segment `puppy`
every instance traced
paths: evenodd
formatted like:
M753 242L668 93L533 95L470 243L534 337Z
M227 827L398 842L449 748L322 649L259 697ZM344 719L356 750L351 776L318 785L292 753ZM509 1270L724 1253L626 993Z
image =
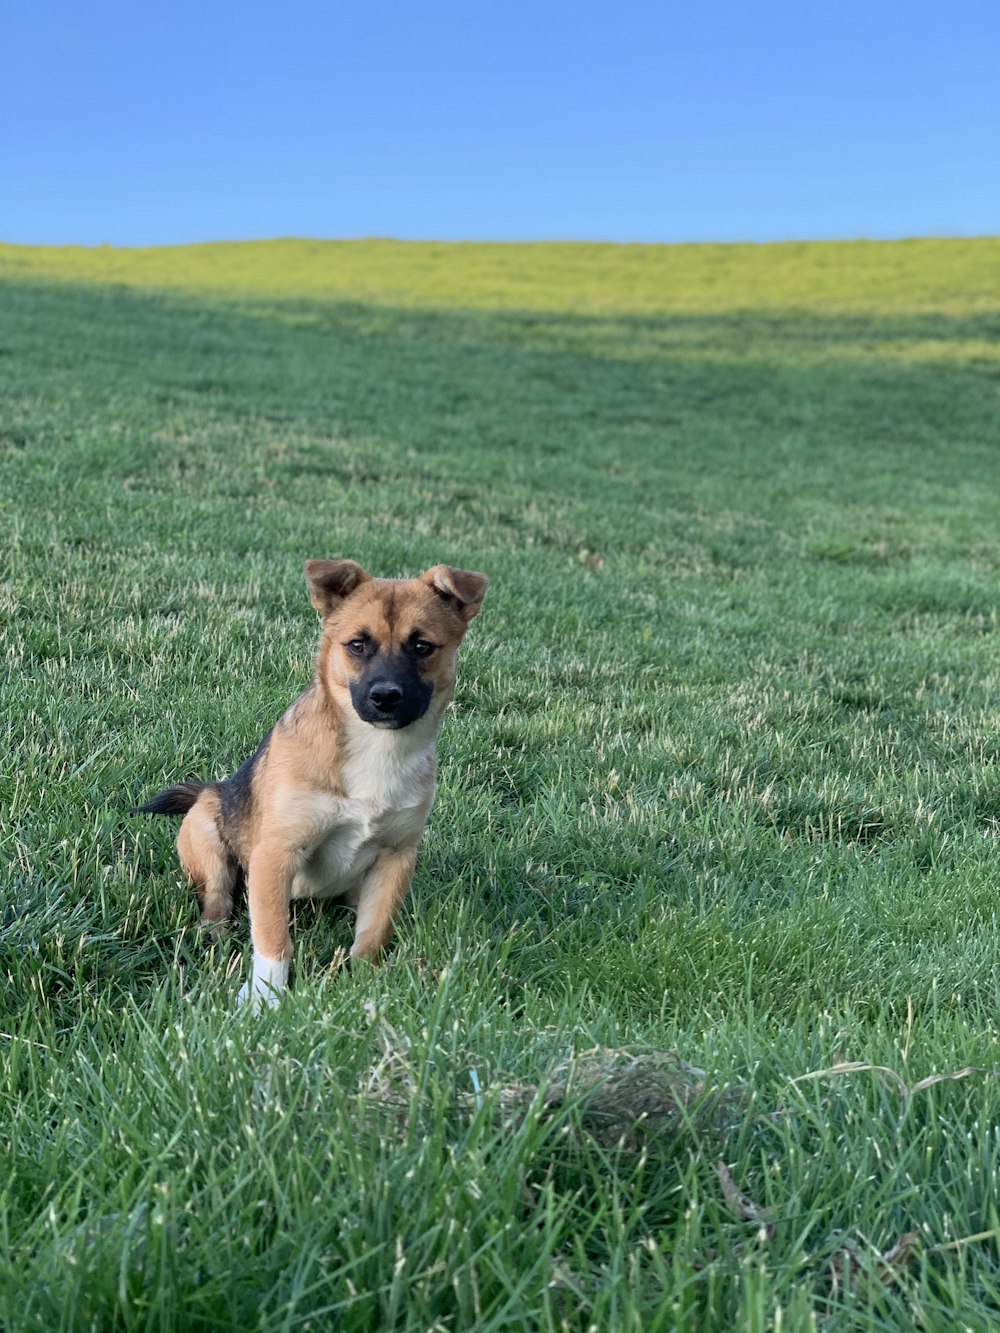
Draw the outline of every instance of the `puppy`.
M484 599L488 577L440 564L411 580L376 579L351 560L308 560L306 574L310 597L323 622L314 682L291 705L252 756L228 779L217 782L187 781L153 797L139 812L184 815L177 846L183 869L199 895L203 924L218 938L231 915L234 890L242 878L247 888L253 947L253 975L239 995L255 1009L276 1002L287 983L291 956L289 901L301 897L336 897L357 910L352 957L374 959L391 940L396 916L410 886L417 850L434 798L436 770L435 739L455 686L458 647Z

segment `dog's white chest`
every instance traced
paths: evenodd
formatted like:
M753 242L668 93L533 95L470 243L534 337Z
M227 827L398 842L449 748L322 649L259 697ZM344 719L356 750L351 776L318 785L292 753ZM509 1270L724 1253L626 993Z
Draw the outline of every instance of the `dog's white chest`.
M303 863L293 878L291 896L351 896L383 850L416 844L422 832L432 771L433 752L424 736L368 729L370 733L348 758L340 774L344 796L313 796L313 835Z
M363 741L350 752L341 773L341 780L347 799L370 806L377 814L393 810L412 803L423 790L432 760L433 732L419 722L405 731L379 730L367 727Z

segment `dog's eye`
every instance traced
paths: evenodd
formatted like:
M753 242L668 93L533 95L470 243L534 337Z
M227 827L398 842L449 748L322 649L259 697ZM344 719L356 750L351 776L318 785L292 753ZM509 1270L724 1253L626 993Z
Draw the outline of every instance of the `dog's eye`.
M418 640L413 646L413 651L417 657L425 658L435 651L436 645L423 640Z
M356 638L347 642L346 647L348 651L351 655L359 657L364 655L367 647L366 640L362 638Z

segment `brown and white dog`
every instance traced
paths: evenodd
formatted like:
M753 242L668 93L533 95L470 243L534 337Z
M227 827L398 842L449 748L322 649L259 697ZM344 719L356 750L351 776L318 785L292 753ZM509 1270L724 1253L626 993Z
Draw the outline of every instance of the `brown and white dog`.
M153 797L140 811L157 814L186 813L178 835L179 860L201 899L202 923L221 935L231 914L234 890L242 876L247 888L253 947L253 973L239 995L256 1009L276 1001L287 982L290 962L289 901L300 897L338 897L357 910L352 957L373 958L391 941L395 917L410 887L418 847L435 794L435 739L456 680L457 650L486 593L487 576L440 565L411 580L376 579L351 560L309 560L305 566L309 593L323 623L314 683L294 701L256 751L229 779L216 782L187 781Z

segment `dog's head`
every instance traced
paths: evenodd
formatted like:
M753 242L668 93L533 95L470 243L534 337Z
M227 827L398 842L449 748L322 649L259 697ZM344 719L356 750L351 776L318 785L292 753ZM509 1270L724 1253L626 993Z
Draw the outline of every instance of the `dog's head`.
M324 624L319 670L325 685L344 707L349 703L364 722L386 729L403 729L432 709L438 717L452 695L456 674L457 650L473 617L478 613L489 581L485 575L438 565L411 580L376 579L351 560L308 560L305 567L310 597Z

